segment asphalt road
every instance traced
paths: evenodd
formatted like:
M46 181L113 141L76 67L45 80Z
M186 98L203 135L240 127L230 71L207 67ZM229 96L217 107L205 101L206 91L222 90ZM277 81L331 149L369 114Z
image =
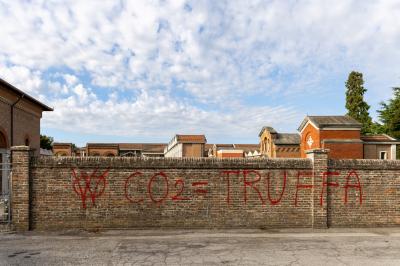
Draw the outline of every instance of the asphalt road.
M276 231L254 230L217 230L213 231L199 230L184 231L160 230L142 230L91 232L77 231L67 231L54 233L42 232L30 232L22 234L6 233L0 233L0 265L148 265L303 265L400 265L400 227L389 229L334 229L314 231L310 230L286 230Z

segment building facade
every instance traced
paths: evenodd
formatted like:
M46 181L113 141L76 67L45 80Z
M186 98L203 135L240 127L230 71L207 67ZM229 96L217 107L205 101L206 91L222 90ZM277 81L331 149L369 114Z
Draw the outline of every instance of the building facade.
M36 155L40 155L40 120L44 111L52 111L53 109L40 102L2 79L0 79L0 149L8 150L11 146L28 145Z
M259 143L260 152L260 156L270 158L300 158L300 135L296 133L279 133L273 128L269 126L264 126L259 134L260 144Z
M385 134L381 134L379 135L375 135L361 136L361 139L364 143L364 159L386 159L391 160L400 159L396 157L397 150L397 145L400 145L399 141Z
M164 157L205 157L205 148L206 140L205 135L182 135L178 134L173 137L164 150Z
M306 158L306 150L316 149L321 148L330 150L330 158L335 159L387 159L396 160L396 145L400 145L399 141L384 134L378 135L373 135L361 136L361 123L348 116L307 116L302 122L298 129L301 136L301 157Z
M87 143L86 147L79 148L75 148L72 143L53 143L53 154L56 156L73 156L84 157L89 156L112 157L116 156L129 157L164 157L164 149L167 145L163 143Z
M55 156L71 156L75 155L73 148L73 144L71 143L64 143L55 142L53 145L52 149L54 157Z
M347 116L306 116L304 119L298 129L301 135L301 155L304 159L306 155L305 151L313 149L322 148L330 150L330 157L334 159L363 159L363 143L361 139L361 123L360 123L351 117Z

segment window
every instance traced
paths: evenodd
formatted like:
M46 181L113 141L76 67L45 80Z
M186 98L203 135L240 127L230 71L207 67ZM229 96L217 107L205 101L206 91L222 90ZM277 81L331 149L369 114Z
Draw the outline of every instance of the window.
M25 146L29 146L30 144L29 138L26 138L25 141Z
M379 158L384 160L387 159L387 152L385 151L380 151L380 157Z

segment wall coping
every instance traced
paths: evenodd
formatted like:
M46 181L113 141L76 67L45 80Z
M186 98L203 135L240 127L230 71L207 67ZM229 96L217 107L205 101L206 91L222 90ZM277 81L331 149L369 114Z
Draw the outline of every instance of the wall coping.
M305 150L305 153L308 154L327 154L331 151L328 149L316 148L318 149L313 149Z
M13 146L11 147L11 151L29 151L31 150L29 146L25 146L21 145L23 146Z
M328 167L332 169L348 169L369 170L400 170L400 160L391 160L369 159L329 159L328 162Z
M155 169L153 168L162 169L187 169L238 169L258 169L262 168L271 169L312 169L312 159L282 158L271 159L263 158L254 158L250 159L238 158L160 158L112 157L70 157L40 156L31 158L31 166L35 168L60 168L71 167L92 168L90 167L112 168Z

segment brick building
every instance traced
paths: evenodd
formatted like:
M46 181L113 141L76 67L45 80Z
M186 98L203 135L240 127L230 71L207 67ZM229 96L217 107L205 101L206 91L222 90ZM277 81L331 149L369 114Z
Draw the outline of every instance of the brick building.
M12 146L25 145L30 147L37 156L40 152L40 120L44 111L52 111L53 109L40 102L2 79L0 79L0 149L8 149Z
M260 154L262 157L275 158L300 158L300 135L296 133L279 133L273 128L268 126L264 126L261 130L259 134L260 142L259 149L260 147Z
M71 156L75 155L75 153L73 149L73 144L71 143L62 143L56 142L54 143L53 144L53 149L52 147L53 155L56 156Z
M205 157L205 145L207 141L205 135L184 135L176 134L167 145L164 150L164 156L167 157Z
M301 136L301 157L306 158L306 150L321 148L330 149L330 158L335 159L396 159L396 145L400 145L399 141L386 135L373 135L361 136L361 123L348 116L307 116L302 122L298 129Z
M297 130L301 133L301 157L305 158L306 154L305 151L310 149L323 148L330 149L330 158L347 159L363 158L363 143L361 139L361 123L348 116L306 116Z

